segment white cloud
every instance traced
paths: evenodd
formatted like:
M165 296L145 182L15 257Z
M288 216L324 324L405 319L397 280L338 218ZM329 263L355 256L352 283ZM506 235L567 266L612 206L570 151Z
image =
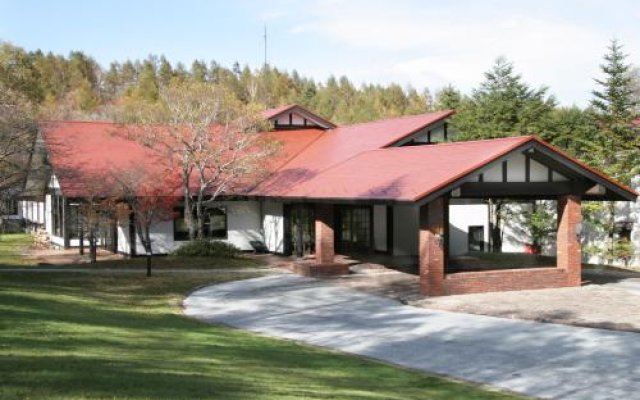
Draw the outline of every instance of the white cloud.
M388 77L417 86L437 87L449 83L466 90L477 85L496 56L503 55L515 63L517 69L527 81L536 86L545 85L565 104L575 102L583 104L590 89L610 33L601 31L593 25L570 19L467 3L437 6L396 2L339 2L316 2L306 15L307 20L291 28L291 33L320 35L363 52L378 52L382 63L386 60L395 60L387 64Z

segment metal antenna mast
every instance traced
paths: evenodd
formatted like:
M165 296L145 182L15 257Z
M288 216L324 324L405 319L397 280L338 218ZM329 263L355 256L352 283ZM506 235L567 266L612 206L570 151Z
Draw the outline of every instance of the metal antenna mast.
M264 28L264 32L263 36L264 40L264 67L266 70L267 64L267 28L265 23Z

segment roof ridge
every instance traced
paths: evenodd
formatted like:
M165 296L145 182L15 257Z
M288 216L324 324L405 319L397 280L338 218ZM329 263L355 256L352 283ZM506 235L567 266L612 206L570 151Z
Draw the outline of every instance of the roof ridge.
M525 141L538 139L536 135L523 135L521 136L512 136L501 138L493 138L485 139L469 140L465 141L465 140L450 142L429 144L410 146L400 146L386 147L368 150L366 152L372 151L389 150L407 149L420 148L430 148L446 146L461 145L473 143L494 142L501 141L514 140L518 139L524 142Z
M378 123L404 119L414 118L423 116L443 114L444 115L448 114L450 115L454 113L454 110L442 110L444 111L439 111L417 114L407 115L403 115L396 117L389 117L375 120L371 121L366 121L349 124L343 125L339 125L333 129L351 127L361 125Z

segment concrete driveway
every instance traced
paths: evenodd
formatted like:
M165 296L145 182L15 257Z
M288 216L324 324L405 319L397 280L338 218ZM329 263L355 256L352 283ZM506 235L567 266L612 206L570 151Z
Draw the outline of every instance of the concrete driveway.
M572 399L632 399L640 397L640 334L602 330L421 309L403 305L393 300L364 293L318 280L283 274L205 287L191 294L184 302L185 314L207 322L221 323L276 337L285 338L378 359L408 367L503 388L537 397Z

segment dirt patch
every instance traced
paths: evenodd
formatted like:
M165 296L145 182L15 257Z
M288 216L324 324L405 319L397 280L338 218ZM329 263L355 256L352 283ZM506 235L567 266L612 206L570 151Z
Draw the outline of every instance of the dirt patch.
M589 327L640 332L640 310L637 305L640 300L640 293L622 286L631 282L622 282L604 285L589 285L578 288L567 288L488 293L439 297L422 299L411 303L416 306L433 309L484 315L515 319L521 319ZM640 282L634 282L639 286Z
M37 266L58 265L81 264L90 263L89 250L87 247L84 255L80 255L78 249L64 249L38 248L32 247L26 252L24 254L25 259ZM125 257L119 254L115 254L99 248L97 252L97 257L100 261L125 259Z

